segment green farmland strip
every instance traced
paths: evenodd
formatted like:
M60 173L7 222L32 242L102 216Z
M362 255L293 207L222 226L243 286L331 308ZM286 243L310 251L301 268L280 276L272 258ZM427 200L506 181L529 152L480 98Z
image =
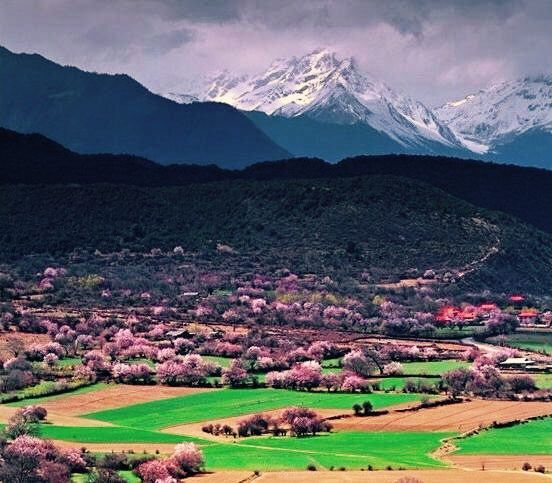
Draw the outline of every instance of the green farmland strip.
M541 332L519 331L515 333L505 336L504 341L508 346L515 347L521 349L538 352L544 352L548 354L552 354L552 332ZM497 338L491 338L487 341L498 344L502 342Z
M426 375L431 376L438 376L446 372L462 367L467 367L471 364L465 361L451 360L446 360L442 361L416 362L408 362L402 363L403 369L403 374L408 375L417 375L422 376Z
M169 426L235 416L281 408L293 405L301 405L317 409L330 408L350 410L353 404L369 400L375 409L421 399L421 395L384 393L364 394L313 392L304 392L269 389L224 389L166 399L87 414L86 417L109 422L120 425L144 429L157 429Z
M59 394L34 398L25 399L14 402L8 403L6 405L14 407L20 407L32 404L39 405L47 402L64 398L74 395L103 390L111 385L104 383L98 383L92 385L81 387L74 390ZM46 385L53 386L55 385L50 381L46 381L42 384Z
M438 379L434 378L412 377L389 377L385 378L371 380L378 383L380 390L385 391L389 391L400 390L404 389L406 380L410 380L416 384L424 384L433 385L437 383Z
M531 374L531 377L535 380L536 384L539 389L552 389L552 374Z
M339 468L355 469L366 468L371 465L375 468L383 469L389 465L395 468L432 468L445 466L428 455L440 445L440 439L452 435L448 433L414 433L380 432L376 433L364 432L336 432L328 434L320 434L315 437L297 438L285 437L251 438L242 441L238 444L226 445L221 444L211 445L203 448L207 463L207 470L235 469L262 470L305 469L310 463L320 469Z
M40 436L44 438L68 441L73 441L76 443L171 443L177 444L186 441L203 442L196 438L155 432L123 427L80 427L60 426L40 425Z
M542 420L534 420L527 423L506 428L496 429L490 429L468 438L456 441L455 443L459 448L458 454L525 454L529 455L552 454L552 418L547 418Z
M216 364L224 368L230 367L231 364L233 360L233 358L218 356L202 356L205 361Z

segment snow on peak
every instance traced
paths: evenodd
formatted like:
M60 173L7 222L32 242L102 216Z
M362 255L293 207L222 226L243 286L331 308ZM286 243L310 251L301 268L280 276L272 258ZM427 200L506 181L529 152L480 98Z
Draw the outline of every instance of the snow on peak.
M541 129L547 131L552 131L552 77L542 75L495 84L483 90L460 101L450 102L435 110L437 117L460 136L467 140L489 146L498 143L510 136L522 134L533 129Z
M225 72L212 78L201 100L227 103L241 110L258 110L270 115L290 117L305 115L324 121L345 124L365 123L389 136L405 146L410 146L429 141L460 148L460 143L451 131L439 122L432 112L416 100L398 93L360 70L352 58L340 59L335 52L327 49L318 49L302 57L275 60L264 72L249 76L233 76Z

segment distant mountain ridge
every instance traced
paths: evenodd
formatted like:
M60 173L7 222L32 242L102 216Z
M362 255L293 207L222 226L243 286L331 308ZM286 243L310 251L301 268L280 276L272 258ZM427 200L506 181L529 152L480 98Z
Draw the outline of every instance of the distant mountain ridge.
M552 171L471 160L415 155L397 155L363 156L345 159L334 165L316 158L296 158L279 161L257 163L240 170L227 170L217 166L181 165L163 166L139 157L123 155L79 155L38 134L23 134L0 128L0 185L16 184L55 185L104 183L154 187L185 186L190 184L237 180L258 180L336 178L363 176L389 175L417 180L429 184L477 206L510 214L545 231L552 233Z
M499 83L457 101L450 102L434 111L437 117L461 137L470 142L474 142L481 146L490 159L496 159L523 164L532 164L552 168L552 157L549 150L552 146L552 76L539 76L520 79Z
M259 161L289 158L290 153L278 146L241 113L229 106L216 103L200 103L181 105L154 94L128 76L87 73L74 67L63 67L36 54L15 54L0 46L0 126L26 133L41 133L80 153L124 153L146 157L163 164L178 163L192 163L201 164L218 163L222 166L237 168Z

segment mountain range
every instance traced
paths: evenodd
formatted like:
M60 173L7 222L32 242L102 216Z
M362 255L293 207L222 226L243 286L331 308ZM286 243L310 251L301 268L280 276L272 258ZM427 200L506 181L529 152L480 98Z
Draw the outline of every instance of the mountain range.
M333 162L352 156L367 154L431 154L552 168L552 77L540 76L502 83L433 109L362 72L353 59L339 59L335 53L321 49L299 58L277 60L265 71L255 75L237 76L226 72L196 83L192 89L162 96L154 94L128 76L98 74L56 64L36 54L15 54L0 46L0 126L24 133L40 133L81 154L103 153L126 154L147 158L162 164L215 164L223 168L239 169L256 162L294 157L317 157Z
M504 82L493 86L457 101L450 102L434 111L437 117L467 142L473 142L482 147L488 158L523 164L538 164L548 168L552 167L550 154L552 146L552 76L538 76Z
M79 153L123 153L146 157L163 164L178 163L193 163L202 164L219 163L227 167L237 168L259 161L285 158L290 156L289 152L281 148L264 134L244 115L232 107L219 103L208 103L181 105L154 94L128 76L88 73L73 67L61 66L36 54L15 54L0 46L0 126L24 133L40 133Z
M403 153L440 154L468 158L474 158L551 168L552 162L549 152L552 145L552 78L544 76L502 83L432 110L408 95L398 93L383 83L360 71L353 59L339 60L334 52L319 49L301 58L279 59L257 75L237 76L227 72L217 74L189 92L166 95L177 102L212 101L227 103L245 112L266 134L295 155L318 156L331 161L358 154Z

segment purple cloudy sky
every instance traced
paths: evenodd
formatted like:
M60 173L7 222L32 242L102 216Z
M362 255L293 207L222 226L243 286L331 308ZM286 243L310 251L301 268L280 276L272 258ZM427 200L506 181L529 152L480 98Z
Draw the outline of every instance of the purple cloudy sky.
M182 91L183 81L192 76L211 73L226 68L239 73L254 72L264 69L277 57L300 56L320 47L335 49L341 57L354 57L363 70L432 106L463 96L498 81L543 73L552 75L552 1L548 0L0 0L0 45L16 52L37 52L54 61L92 71L129 74L155 92L171 90Z

